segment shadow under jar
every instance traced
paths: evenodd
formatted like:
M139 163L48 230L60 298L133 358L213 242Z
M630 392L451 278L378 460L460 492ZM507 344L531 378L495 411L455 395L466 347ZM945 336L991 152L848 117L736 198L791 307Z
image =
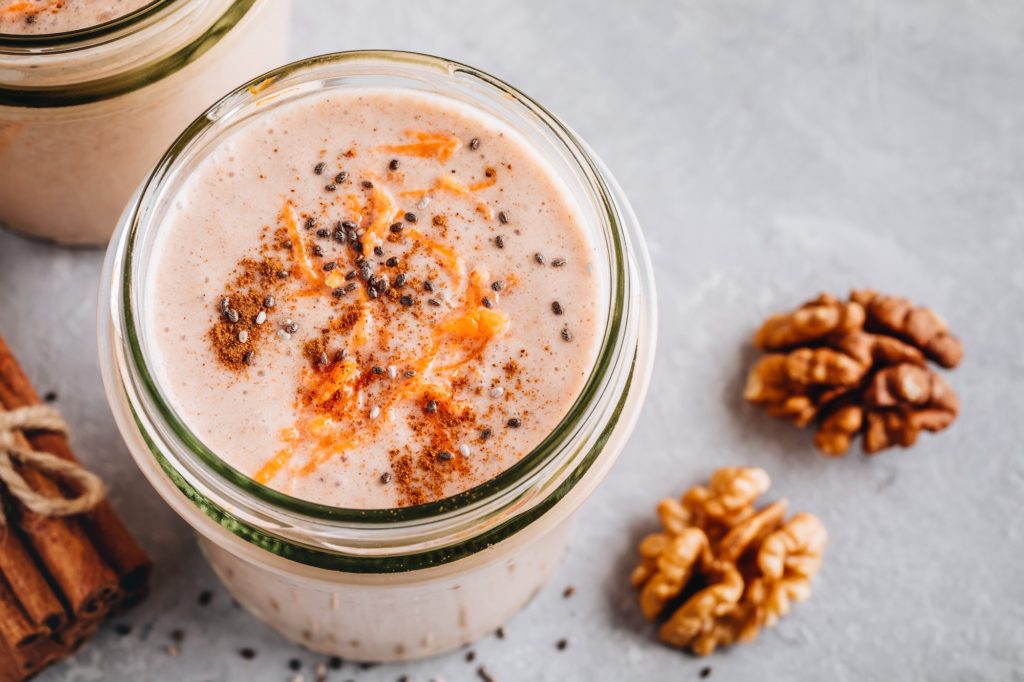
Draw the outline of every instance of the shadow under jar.
M181 130L225 91L285 61L291 0L154 0L135 11L102 24L61 33L22 34L0 33L0 223L29 235L66 244L105 245L135 188Z
M656 310L651 267L636 218L608 170L570 129L522 93L479 70L433 57L399 52L351 52L312 58L273 71L257 94L244 87L224 97L180 137L151 174L125 214L107 254L99 312L100 355L105 386L119 429L137 463L161 497L197 531L204 553L234 599L286 637L314 650L370 662L426 657L457 647L494 630L538 593L562 560L575 514L618 458L635 424L649 383L656 337ZM386 88L428 93L492 116L521 135L572 195L594 247L593 268L601 286L599 347L583 388L555 428L535 448L495 477L452 496L418 505L383 509L340 508L293 497L252 480L209 449L176 413L160 380L142 312L155 241L176 193L195 168L231 132L304 98L348 88Z

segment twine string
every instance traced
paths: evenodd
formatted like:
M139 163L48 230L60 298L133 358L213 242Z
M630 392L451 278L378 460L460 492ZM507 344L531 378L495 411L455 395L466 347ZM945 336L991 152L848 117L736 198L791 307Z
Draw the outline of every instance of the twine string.
M42 516L53 517L75 515L92 509L104 496L104 488L101 479L74 462L63 459L50 453L38 451L20 445L16 435L18 431L35 430L45 430L66 435L69 430L57 411L45 405L34 405L7 411L0 410L0 479L12 496L29 510ZM73 497L53 496L40 493L31 487L20 473L16 464L23 468L30 468L68 483L77 493ZM0 526L6 525L6 517L0 504Z

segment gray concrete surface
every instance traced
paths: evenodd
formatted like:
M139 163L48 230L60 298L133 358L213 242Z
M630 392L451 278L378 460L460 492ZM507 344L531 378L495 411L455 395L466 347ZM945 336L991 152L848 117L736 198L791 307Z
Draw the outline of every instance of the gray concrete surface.
M500 75L547 105L584 135L618 175L646 230L657 271L662 327L655 381L637 433L610 478L585 508L569 560L548 589L507 627L507 638L479 641L472 666L459 653L416 664L333 671L330 680L474 680L480 662L499 680L696 680L707 665L712 680L1024 680L1024 530L1024 460L1021 456L1024 364L1024 5L1014 0L844 0L705 0L624 2L298 1L293 50L296 57L341 49L389 46L450 56ZM42 390L56 390L83 459L110 481L114 502L159 563L151 600L121 620L134 628L124 637L108 627L74 659L44 674L44 682L114 680L258 682L289 680L288 659L300 658L307 682L317 658L285 642L230 603L201 558L187 530L147 488L125 452L100 392L93 337L94 293L102 254L53 248L4 233L0 235L0 327ZM911 451L830 461L816 455L808 435L766 418L741 402L742 377L753 356L747 341L760 318L823 289L840 292L862 284L909 295L940 310L966 342L967 360L949 379L962 396L963 415L947 433L926 437ZM823 517L832 537L813 598L756 642L701 661L658 645L638 615L627 579L636 539L652 526L652 504L731 462L764 466L775 479L771 494ZM186 633L176 658L165 653L176 628ZM201 589L215 590L210 607L195 603ZM254 647L258 658L244 662L236 651ZM569 583L578 589L570 600L560 594Z

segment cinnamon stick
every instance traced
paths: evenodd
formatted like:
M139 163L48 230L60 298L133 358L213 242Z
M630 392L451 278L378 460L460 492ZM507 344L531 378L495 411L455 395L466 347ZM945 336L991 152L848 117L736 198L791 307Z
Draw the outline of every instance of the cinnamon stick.
M46 633L45 627L32 623L22 609L18 600L6 580L0 579L0 639L9 647L15 650L26 646L42 638Z
M94 509L80 517L80 521L103 557L117 574L121 588L128 597L144 593L152 568L152 563L148 556L134 540L108 501L103 500ZM64 436L59 434L41 432L29 434L29 441L34 449L51 453L66 460L78 462ZM3 340L0 336L0 354L3 347ZM38 398L27 404L35 404L39 402Z
M25 546L18 530L12 526L0 529L0 579L5 579L18 600L23 610L33 624L42 626L52 633L59 631L67 622L66 612Z
M96 614L108 607L118 594L118 581L112 569L106 564L77 520L71 517L50 517L37 514L16 503L19 513L18 524L43 565L59 589L72 614L76 616ZM32 489L49 497L60 496L62 492L57 484L39 471L28 467L19 467L19 472ZM30 445L23 435L16 435L16 442L25 447ZM3 383L0 378L0 398L6 406Z
M109 503L104 500L92 511L82 516L77 522L67 525L80 525L79 530L84 528L86 537L94 547L92 554L99 555L116 575L118 583L127 601L135 601L144 593L152 566L150 559L135 542ZM0 406L8 410L41 403L39 397L5 341L0 336ZM28 433L30 443L33 448L51 453L69 461L78 461L63 435L45 432ZM95 567L90 561L92 556L81 556L86 568ZM35 482L29 481L34 488Z

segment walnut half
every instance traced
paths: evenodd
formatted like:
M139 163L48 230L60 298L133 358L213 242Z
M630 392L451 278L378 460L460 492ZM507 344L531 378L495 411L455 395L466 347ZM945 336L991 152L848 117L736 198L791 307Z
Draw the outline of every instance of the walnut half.
M959 403L947 383L927 365L927 358L946 368L956 367L963 355L963 347L937 315L902 298L882 295L870 290L853 291L845 303L825 293L793 311L768 318L754 336L754 346L769 353L760 358L748 375L744 396L747 401L760 406L768 414L802 427L817 422L816 447L827 456L845 455L855 437L862 434L865 453L873 454L893 446L910 447L922 430L939 431L947 427L958 415Z
M638 588L641 611L648 620L664 619L658 633L662 641L703 656L719 647L753 639L765 627L771 626L790 611L791 603L805 600L810 594L810 581L819 569L828 534L815 516L801 512L786 520L787 503L783 500L758 508L755 502L771 485L767 473L756 467L725 467L714 472L707 486L694 486L678 500L662 500L656 509L664 529L643 539L639 547L640 563L631 575L634 587Z

